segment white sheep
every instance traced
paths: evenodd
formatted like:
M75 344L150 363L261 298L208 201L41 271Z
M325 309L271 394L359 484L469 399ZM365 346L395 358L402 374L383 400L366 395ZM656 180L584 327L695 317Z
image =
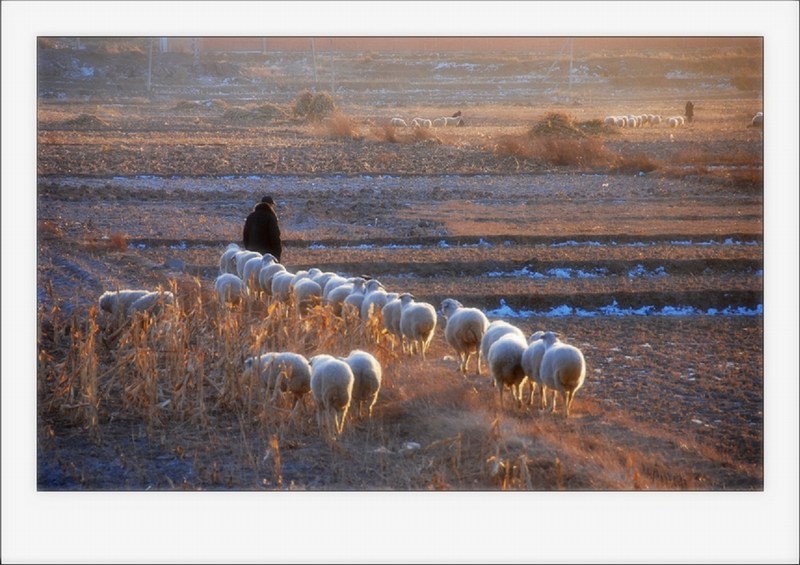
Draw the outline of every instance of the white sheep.
M272 280L275 274L282 272L286 272L287 270L285 266L279 263L271 263L264 265L262 262L262 266L259 272L258 277L259 285L261 289L266 295L271 296L272 292Z
M495 385L499 390L500 405L503 409L503 391L506 385L511 388L512 394L518 405L522 406L522 386L525 376L522 366L522 357L528 345L524 338L514 333L507 333L495 341L488 350L487 362Z
M340 276L336 273L331 271L327 271L323 272L321 270L320 273L315 276L311 276L313 280L318 283L323 290L323 296L324 294L324 290L329 280Z
M432 305L424 302L416 302L413 296L409 293L404 293L399 296L401 302L400 323L401 340L408 340L410 354L420 354L424 361L426 353L434 336L437 320L436 310Z
M560 342L554 332L546 332L542 338L546 348L540 364L540 377L544 386L554 391L552 411L555 412L557 391L564 395L565 410L565 417L569 417L570 408L576 393L584 383L586 371L586 364L582 352L574 346Z
M220 258L219 269L219 274L230 273L235 272L235 261L234 257L237 252L241 250L238 244L234 243L230 243L226 248Z
M541 331L537 331L532 334L528 341L528 346L522 356L522 367L525 374L530 385L530 393L529 404L533 404L535 391L537 387L540 389L540 409L546 408L546 390L541 379L540 367L542 358L546 349L546 345L542 338L545 332Z
M412 127L432 128L432 120L419 117L415 117L412 121Z
M481 375L481 352L480 347L483 336L489 326L489 321L483 312L476 308L466 308L458 301L448 297L442 301L441 310L446 322L444 333L447 343L456 350L459 358L461 374L466 374L469 360L472 355L476 354L477 360L476 364L477 374Z
M99 297L98 302L100 309L115 315L125 314L132 303L152 292L144 289L122 289L113 291L106 291Z
M352 290L344 299L341 305L342 313L347 311L349 316L360 318L361 306L365 297L365 285L367 281L363 279L358 279L354 281Z
M667 118L666 122L669 127L679 127L685 125L685 120L683 116L672 116Z
M352 393L352 400L356 409L356 416L361 418L362 404L366 404L368 417L372 417L372 412L380 391L382 380L382 368L377 359L370 353L360 350L354 350L346 357L341 359L351 367L354 378Z
M490 323L485 332L482 338L480 348L480 354L484 359L488 359L488 353L491 345L501 337L509 333L514 333L524 340L525 336L521 329L503 320L497 320Z
M400 329L400 320L402 305L398 293L393 292L387 294L386 304L381 309L381 315L383 326L387 334L392 337L392 349L394 352L396 340L402 340L402 335Z
M219 300L221 304L239 304L246 293L244 283L237 275L230 273L225 273L218 276L215 281L215 289Z
M356 288L360 288L363 293L363 285L366 280L361 277L354 277L348 281L332 288L328 294L324 299L325 303L331 306L333 313L337 316L342 316L342 305L344 304L345 300Z
M748 127L752 127L763 128L763 112L759 111L753 117Z
M342 433L346 416L350 406L354 382L353 372L349 365L343 361L326 354L320 354L309 359L312 368L311 379L311 390L317 406L317 422L321 432L336 436Z
M300 316L304 316L317 305L321 304L322 294L322 289L319 284L310 278L303 278L292 286L292 291L294 295L295 305Z
M294 409L310 390L311 368L308 360L302 355L292 352L268 352L260 356L247 358L244 363L244 369L245 375L253 370L257 371L262 385L266 390L267 396L274 395L278 392L288 392L293 396L292 409Z
M253 251L239 250L234 256L236 264L236 273L240 278L244 279L244 269L246 262L255 257L262 257L261 253Z
M243 270L242 278L248 291L254 293L262 290L259 278L261 270L266 266L273 264L277 264L277 259L272 255L268 253L259 257L253 257L245 262Z
M364 290L364 298L362 302L360 314L362 320L368 320L376 311L380 311L385 304L388 294L386 290L380 282L376 279L372 279L366 282Z
M393 117L391 120L391 125L394 127L408 127L407 124L404 119L397 117Z
M164 306L174 304L174 294L170 291L153 291L142 296L130 304L127 309L127 315L131 316L136 312L142 312L147 311L157 316L162 311Z
M655 125L657 125L661 123L663 119L661 115L649 115L648 118L648 122L650 123L651 127Z
M435 127L443 127L445 126L447 122L447 118L445 117L439 117L441 118L437 118L432 121L432 126Z
M464 122L462 118L460 117L446 117L444 118L445 122L444 126L463 126Z
M616 125L617 116L606 116L604 119L604 124L613 126Z
M321 284L323 291L323 298L326 302L329 295L332 290L337 287L345 284L352 283L352 280L342 276L335 273L326 279L325 284Z
M271 282L271 295L273 300L277 301L288 302L291 296L291 283L294 277L295 273L287 271L279 271L273 275Z

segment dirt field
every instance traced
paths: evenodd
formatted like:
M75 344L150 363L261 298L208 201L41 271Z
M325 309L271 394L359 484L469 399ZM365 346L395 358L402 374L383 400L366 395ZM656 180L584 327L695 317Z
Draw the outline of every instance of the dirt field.
M38 233L39 375L37 482L39 490L295 489L300 490L760 490L764 488L763 316L763 132L746 126L761 104L759 72L746 53L621 56L586 54L575 63L580 79L567 84L547 56L439 54L438 59L377 53L336 58L335 112L317 121L296 114L297 100L308 85L308 60L296 55L212 57L194 63L190 54L160 56L149 94L140 80L148 59L143 50L75 49L55 41L39 47ZM588 373L569 419L530 407L501 406L487 374L460 376L454 352L444 340L442 319L425 361L368 341L352 327L341 325L338 339L292 324L275 331L275 311L259 300L231 314L217 308L211 297L220 255L229 242L239 242L243 219L258 199L269 192L278 202L288 270L319 269L378 278L389 291L407 292L438 307L447 296L531 332L549 328L585 353ZM311 402L297 421L288 422L286 405L268 405L248 395L231 397L228 386L247 355L287 344L310 356L327 345L342 354L354 346L372 350L384 362L384 384L372 420L352 421L334 444L319 437ZM104 289L160 286L176 289L187 320L191 303L205 303L208 335L187 337L182 370L172 371L168 354L152 344L151 366L125 356L136 331L115 335L109 319L89 313ZM687 99L695 101L695 120L681 127L618 128L601 123L606 115L650 113L679 116ZM464 127L420 129L388 127L391 116L435 118L461 111ZM222 328L235 328L234 353L218 350ZM415 68L425 63L442 71L423 82ZM152 388L140 394L136 375L153 375ZM177 384L198 378L189 393ZM733 67L753 74L731 77Z

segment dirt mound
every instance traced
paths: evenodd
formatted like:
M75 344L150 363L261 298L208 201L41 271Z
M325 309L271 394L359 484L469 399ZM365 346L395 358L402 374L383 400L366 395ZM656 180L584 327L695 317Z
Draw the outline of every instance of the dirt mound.
M235 107L227 109L223 114L222 119L227 122L246 123L272 122L278 120L284 120L288 118L288 114L285 110L278 106L273 104L264 104L252 109L240 107Z
M104 128L109 126L108 123L93 115L83 113L74 118L62 122L63 127L78 128Z

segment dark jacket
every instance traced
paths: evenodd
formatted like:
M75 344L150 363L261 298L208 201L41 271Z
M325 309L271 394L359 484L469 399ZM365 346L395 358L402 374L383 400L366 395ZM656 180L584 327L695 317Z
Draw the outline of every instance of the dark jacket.
M280 262L282 250L281 234L276 213L268 203L260 202L255 206L253 211L246 218L243 231L243 241L245 249L262 253L270 253Z

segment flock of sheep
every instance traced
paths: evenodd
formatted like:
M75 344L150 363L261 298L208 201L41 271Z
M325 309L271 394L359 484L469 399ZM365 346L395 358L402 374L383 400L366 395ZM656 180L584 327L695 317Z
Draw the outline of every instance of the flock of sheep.
M639 115L605 116L604 123L611 126L632 128L641 127L648 124L652 127L663 123L671 127L685 126L685 120L683 116L678 115L665 118L661 115L657 114L643 114Z
M476 373L481 376L481 359L486 360L502 409L504 388L510 388L518 407L523 405L523 388L527 382L530 386L529 404L533 404L535 392L539 389L541 409L547 407L547 391L552 390L552 411L556 410L557 394L562 394L567 418L576 392L583 384L587 367L580 350L559 340L554 332L537 331L527 339L520 328L501 320L490 322L481 310L464 306L452 297L443 300L438 311L429 303L418 301L409 293L388 292L376 278L348 277L314 268L291 273L270 254L244 250L232 242L221 255L214 289L221 305L227 309L250 299L285 302L299 319L305 319L315 306L329 308L334 315L347 319L359 319L368 338L375 342L380 334L388 334L393 349L398 341L403 352L424 359L434 337L439 315L443 318L445 340L458 356L460 373L467 375L470 358L476 356ZM363 406L370 418L381 388L383 370L377 359L370 353L356 348L345 358L320 353L308 359L295 351L267 352L244 360L244 372L251 375L254 370L267 394L275 398L280 392L292 395L292 415L310 391L316 406L316 419L321 433L333 438L341 434L351 405L360 419ZM127 289L103 293L99 299L99 308L114 315L129 317L146 310L157 316L163 306L174 304L173 292Z
M440 117L432 120L426 118L416 117L411 120L411 127L420 128L443 127L453 126L460 127L465 126L465 122L461 116L461 112L460 110L448 117ZM391 126L396 127L409 127L405 119L398 117L393 117L390 121Z

